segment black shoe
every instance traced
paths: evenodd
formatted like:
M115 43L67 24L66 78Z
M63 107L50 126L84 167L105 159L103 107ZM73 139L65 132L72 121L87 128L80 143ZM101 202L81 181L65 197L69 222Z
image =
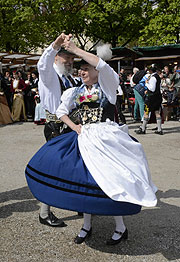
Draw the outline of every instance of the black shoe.
M156 127L151 130L154 131L158 130L158 127Z
M85 237L81 237L77 236L76 237L74 240L74 241L76 244L80 244L84 242L87 237L91 236L92 231L92 227L89 231L83 228L81 230L85 231L87 233Z
M137 134L146 134L146 133L145 129L143 132L142 128L138 128L140 129L133 131Z
M107 240L106 244L109 245L115 245L119 243L123 240L127 240L128 238L128 232L127 227L124 233L116 231L114 232L120 235L120 238L116 240L113 240L112 238L108 240Z
M160 131L156 131L153 133L157 134L162 135L164 134L162 130Z
M78 216L79 216L83 217L83 213L82 212L78 212Z
M132 123L140 123L141 121L137 119L133 119Z
M49 215L47 215L49 216L43 219L39 214L39 222L42 224L54 227L63 227L67 226L62 220L57 218L51 211Z

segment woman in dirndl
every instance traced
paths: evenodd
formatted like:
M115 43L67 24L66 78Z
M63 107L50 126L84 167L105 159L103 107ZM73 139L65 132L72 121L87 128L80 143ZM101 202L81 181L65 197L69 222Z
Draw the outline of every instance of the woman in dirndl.
M79 233L75 239L75 244L81 244L92 233L91 214L114 216L116 226L113 234L111 238L107 240L106 245L115 245L128 238L128 231L123 221L123 216L136 214L141 211L141 206L151 207L156 205L157 201L155 194L157 189L152 183L147 161L143 148L137 141L128 134L128 129L126 125L119 125L114 122L114 117L116 98L116 93L119 83L119 76L107 63L97 56L80 49L70 40L70 36L65 36L63 44L64 48L74 54L82 58L81 65L81 75L83 82L82 87L73 87L64 92L61 98L62 103L57 110L57 117L61 119L64 124L62 126L62 134L46 143L32 158L26 168L26 176L28 184L34 196L41 201L49 205L65 209L84 213L84 223ZM54 48L59 49L62 44L62 39L54 41Z

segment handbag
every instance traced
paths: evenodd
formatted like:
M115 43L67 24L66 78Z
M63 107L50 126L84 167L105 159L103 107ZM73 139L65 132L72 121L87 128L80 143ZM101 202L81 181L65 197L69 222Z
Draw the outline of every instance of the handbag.
M145 91L144 87L140 84L138 84L134 86L134 88L143 98L145 95L144 91Z

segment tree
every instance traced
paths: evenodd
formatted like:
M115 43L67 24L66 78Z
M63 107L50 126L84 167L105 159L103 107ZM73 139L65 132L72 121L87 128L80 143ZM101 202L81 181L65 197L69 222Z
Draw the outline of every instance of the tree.
M0 48L9 51L29 51L47 45L51 42L63 31L67 33L73 33L82 49L85 48L90 39L94 42L102 40L104 42L110 42L114 48L118 44L125 44L130 42L139 36L139 29L142 29L145 21L142 15L142 0L119 0L117 1L113 0L109 1L99 0L44 0L1 0L0 7Z
M141 30L142 35L139 39L139 44L144 45L156 45L171 44L175 44L180 43L180 1L178 0L159 0L155 1L148 1L150 2L147 10L145 14L146 18L148 21L148 23L142 31Z
M143 29L146 22L145 18L143 16L143 0L113 0L109 1L101 0L94 0L89 2L88 8L86 12L86 31L88 35L92 37L94 41L100 39L105 42L111 43L113 48L117 45L125 46L127 44L136 39L140 36L140 30Z
M16 52L21 51L21 52L25 51L29 51L36 48L42 45L45 41L45 35L38 32L43 31L43 25L40 12L39 5L40 1L26 0L21 1L17 0L1 0L0 7L0 49L7 51L12 51Z
M138 41L142 45L146 45L170 43L179 43L180 5L179 0L116 0L24 0L1 0L0 5L0 49L5 51L26 52L39 48L43 48L52 42L61 32L72 33L81 48L89 50L93 46L86 46L90 41L94 44L100 41L110 43L112 47L129 45L130 46Z

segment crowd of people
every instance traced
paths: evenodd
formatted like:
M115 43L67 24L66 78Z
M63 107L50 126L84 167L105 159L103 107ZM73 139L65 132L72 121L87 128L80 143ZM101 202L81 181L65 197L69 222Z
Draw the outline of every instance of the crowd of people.
M160 69L154 64L150 65L152 66L147 67L140 71L137 67L133 68L133 73L126 76L124 69L121 69L120 76L120 84L121 90L118 89L117 108L119 117L122 123L126 122L123 112L125 109L125 103L128 107L128 111L132 113L134 119L133 123L140 122L144 122L144 126L140 126L140 130L136 130L136 134L145 134L147 123L152 123L157 122L158 127L155 131L156 134L163 134L161 125L163 121L169 118L175 120L180 120L179 102L180 98L180 66L176 65L172 71L170 71L168 66L164 66L164 68Z
M43 111L43 108L40 108L40 102L38 90L38 72L34 71L25 73L24 71L20 70L15 71L11 72L9 70L5 70L4 74L1 73L0 79L1 87L0 85L1 91L0 96L1 100L0 107L1 105L0 120L0 124L6 124L23 121L33 121L38 124L44 123L46 118L45 115L45 111Z
M160 92L162 99L161 104L158 110L163 119L163 121L169 119L180 120L179 99L180 101L180 66L176 65L172 71L167 65L162 69L155 67L154 72L149 73L149 68L145 68L141 71L136 67L133 68L132 73L126 74L124 68L121 68L119 75L119 86L117 90L116 114L115 118L122 123L126 123L126 119L123 111L129 111L133 116L135 122L143 122L144 116L145 118L144 111L146 105L144 100L147 100L148 84L146 85L155 71L160 79ZM39 76L38 71L26 72L22 69L11 72L5 69L4 74L0 74L0 104L1 108L0 117L0 124L7 124L22 121L32 121L36 124L44 125L46 121L46 113L40 102L38 87ZM71 75L76 83L76 84L80 85L82 84L81 69L73 68ZM153 123L154 120L153 113L148 111L148 117L146 118L149 123ZM150 118L151 113L153 114Z
M39 74L37 70L30 72L25 72L23 68L22 68L15 71L5 70L3 75L2 71L0 74L0 124L4 125L17 122L24 121L33 122L38 125L44 125L46 121L46 115L45 111L40 102L40 98L38 88ZM75 68L73 70L73 77L76 83L83 84L81 79L79 70Z

